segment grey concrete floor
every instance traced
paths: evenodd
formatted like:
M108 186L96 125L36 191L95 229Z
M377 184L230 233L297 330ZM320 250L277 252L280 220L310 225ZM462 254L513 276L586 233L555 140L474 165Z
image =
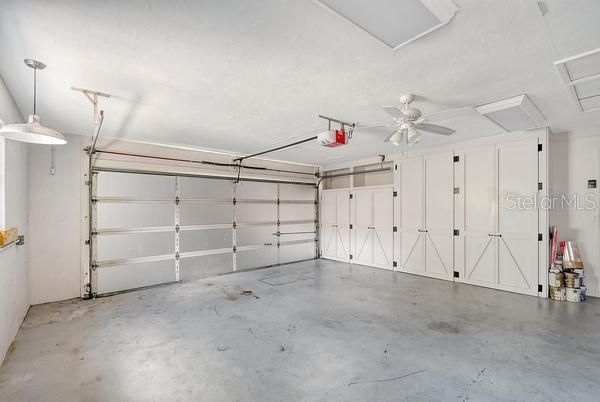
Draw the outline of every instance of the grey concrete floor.
M143 290L90 301L74 300L32 307L0 372L0 401L158 401L173 400L240 401L341 400L349 401L423 400L598 400L600 393L600 300L593 299L581 304L552 301L359 266L319 260Z

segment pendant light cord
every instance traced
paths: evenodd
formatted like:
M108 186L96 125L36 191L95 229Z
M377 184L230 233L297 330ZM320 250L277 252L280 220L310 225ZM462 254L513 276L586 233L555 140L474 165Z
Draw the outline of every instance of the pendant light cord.
M34 73L34 79L33 98L33 114L36 115L36 98L37 92L36 94L37 82L37 68L33 67Z

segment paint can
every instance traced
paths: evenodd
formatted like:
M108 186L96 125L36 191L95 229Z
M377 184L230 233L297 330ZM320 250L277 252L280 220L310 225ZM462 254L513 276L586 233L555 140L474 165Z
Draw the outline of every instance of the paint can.
M552 300L561 301L565 301L566 299L566 288L562 287L549 286L549 296Z
M565 284L567 288L578 288L579 286L579 276L577 273L571 272L566 272L565 275Z
M570 302L575 302L577 303L582 301L581 290L580 288L566 288L566 300Z
M556 287L562 287L564 284L564 273L562 272L549 272L549 286Z

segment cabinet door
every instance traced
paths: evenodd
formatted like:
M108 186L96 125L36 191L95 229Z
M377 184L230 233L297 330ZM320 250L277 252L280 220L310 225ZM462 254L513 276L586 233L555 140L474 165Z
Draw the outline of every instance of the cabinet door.
M336 258L346 261L349 261L350 249L350 228L349 224L350 216L350 204L349 191L341 191L336 193Z
M496 265L496 246L495 237L491 236L495 233L496 190L495 165L495 152L493 146L480 149L470 150L464 153L463 167L464 175L463 193L464 205L464 230L462 234L464 242L464 265L465 269L464 282L486 285L493 285L497 282Z
M538 273L538 210L534 202L538 192L538 162L537 139L530 139L522 141L498 145L497 150L498 172L498 215L497 232L502 235L498 239L498 284L501 288L530 294L537 295Z
M428 275L446 279L452 280L453 232L453 162L451 153L446 153L424 157L425 173L425 225L427 232L425 232L425 270Z
M353 207L353 262L361 264L369 265L373 264L373 253L374 241L372 228L373 222L373 211L374 207L373 200L373 192L369 190L354 190L353 197L354 202Z
M399 223L397 238L396 251L400 261L400 270L411 272L425 272L424 259L424 248L425 234L423 224L423 158L413 158L401 161L398 165L400 180L400 186L398 207Z
M393 190L389 188L382 188L373 191L373 222L372 226L373 248L373 264L381 268L392 269L393 265Z

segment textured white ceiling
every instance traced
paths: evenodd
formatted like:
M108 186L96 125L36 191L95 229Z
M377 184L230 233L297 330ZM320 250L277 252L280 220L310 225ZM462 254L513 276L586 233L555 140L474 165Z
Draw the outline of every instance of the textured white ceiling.
M39 76L39 112L45 124L73 135L91 133L91 104L80 94L68 89L73 85L112 93L114 97L101 103L107 114L102 135L116 137L251 153L325 127L318 113L366 123L379 123L389 118L379 107L397 103L397 96L410 91L422 96L416 105L426 113L467 105L474 106L525 93L538 106L555 132L599 128L600 113L579 113L553 65L552 61L600 46L600 0L547 0L543 18L535 0L455 0L460 10L450 25L395 51L309 0L167 1L49 1L3 0L0 9L0 72L24 116L31 111L31 71L21 62L24 57L36 58L49 65ZM341 149L327 149L311 144L273 154L273 158L310 163L327 164L396 150L393 145L383 143L386 133L367 132L355 135L351 144ZM458 131L451 137L425 135L421 146L500 133L499 129L482 117L472 116L442 122Z

